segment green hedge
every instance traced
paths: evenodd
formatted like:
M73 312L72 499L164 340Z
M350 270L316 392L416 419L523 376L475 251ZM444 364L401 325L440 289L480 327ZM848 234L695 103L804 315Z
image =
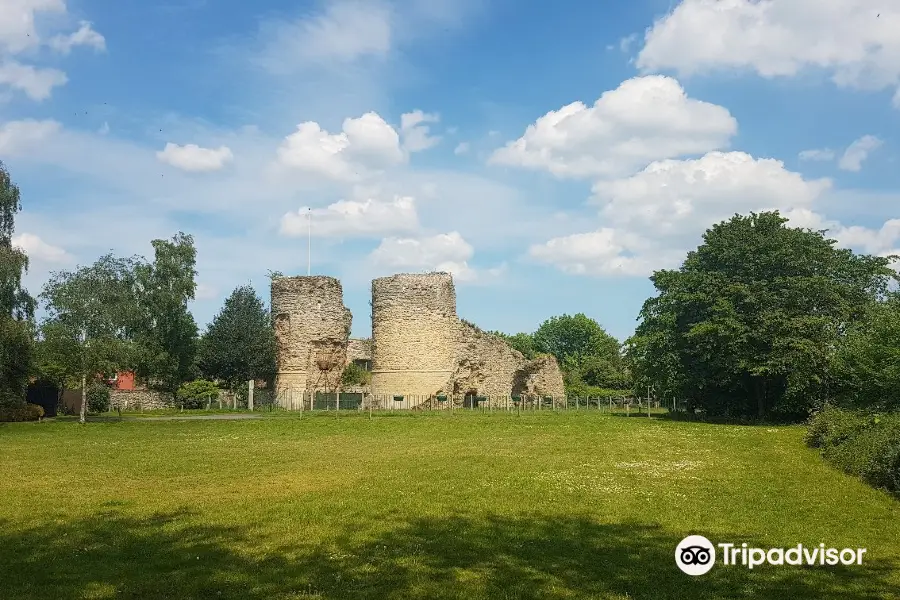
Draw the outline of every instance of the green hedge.
M22 404L20 405L0 405L0 422L17 422L36 421L42 419L45 413L43 407L33 404Z
M601 398L605 400L611 398L633 397L635 393L631 390L611 389L590 386L580 382L568 384L565 389L567 396L576 396L582 398Z
M810 419L806 440L811 447L819 448L827 461L844 472L858 476L871 485L900 495L900 413L874 414L831 407L827 407Z

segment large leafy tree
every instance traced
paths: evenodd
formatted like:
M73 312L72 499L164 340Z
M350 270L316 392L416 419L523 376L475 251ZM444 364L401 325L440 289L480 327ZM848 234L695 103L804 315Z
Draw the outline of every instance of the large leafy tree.
M80 419L84 423L87 404L87 383L100 374L116 372L132 364L131 326L135 321L135 274L136 260L116 257L110 254L102 257L93 265L79 268L74 271L53 272L40 297L46 305L47 315L42 327L42 334L48 355L53 357L59 376L80 379L82 392Z
M22 286L22 277L28 267L27 254L12 245L15 215L21 208L20 193L2 162L0 162L0 402L23 402L31 366L32 344L32 321L35 305L35 301Z
M213 319L200 341L199 354L200 369L206 378L221 381L234 391L243 383L251 379L273 380L276 371L275 338L268 311L252 287L244 286L236 289L226 300L222 309Z
M599 323L583 314L563 315L551 318L544 322L533 335L534 347L537 352L551 354L555 356L566 372L567 388L576 393L585 386L605 388L623 388L629 386L629 378L621 352L621 345L617 339L607 333Z
M158 239L151 241L156 255L152 263L142 262L135 267L136 299L136 321L133 326L135 346L135 374L163 390L174 395L182 384L192 378L197 346L197 327L187 303L195 298L196 250L191 236L180 232L170 241Z
M736 216L707 230L702 246L688 255L681 269L657 271L651 278L659 294L646 301L641 312L641 322L629 344L629 354L639 376L688 399L690 405L716 415L769 417L776 413L799 418L827 393L832 356L847 328L870 310L874 302L885 295L890 279L896 276L887 258L859 255L839 248L821 232L787 227L785 218L775 212Z
M900 410L900 295L894 294L887 301L878 303L864 318L852 326L836 351L833 363L834 383L832 391L837 401L850 407L860 407L887 410Z

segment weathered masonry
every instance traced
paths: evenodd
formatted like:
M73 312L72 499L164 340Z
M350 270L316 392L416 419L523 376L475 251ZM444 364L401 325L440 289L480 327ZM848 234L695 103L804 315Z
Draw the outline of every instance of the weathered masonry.
M450 275L441 272L422 275L398 275L374 280L372 284L372 320L373 350L372 389L374 394L394 394L427 395L444 391L455 370L457 326L455 289Z
M336 389L346 362L348 339L351 326L351 313L343 304L341 284L336 278L313 276L309 277L280 277L273 280L271 288L271 304L277 348L277 371L276 390L290 390L295 394L301 395L307 391Z
M349 340L350 313L343 305L341 285L336 279L325 277L296 277L275 279L272 285L272 307L278 344L278 377L276 385L279 392L289 390L294 394L315 391L334 391L338 385L343 368L349 361L364 365L372 370L371 393L376 396L395 395L423 398L439 395L468 396L564 396L562 375L555 359L546 355L530 361L499 337L485 333L456 315L456 294L451 275L444 273L401 274L374 280L372 284L372 340Z

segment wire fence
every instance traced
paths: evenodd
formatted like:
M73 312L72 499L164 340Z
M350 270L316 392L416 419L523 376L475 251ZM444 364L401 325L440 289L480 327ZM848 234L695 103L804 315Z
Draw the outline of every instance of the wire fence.
M626 396L618 397L544 396L488 395L484 396L458 395L375 394L364 392L302 392L286 389L275 393L271 390L257 390L254 395L254 406L256 410L282 411L367 411L371 412L418 411L470 411L493 412L552 411L588 411L614 413L637 414L663 410L677 410L677 404L671 401L667 404L661 399Z

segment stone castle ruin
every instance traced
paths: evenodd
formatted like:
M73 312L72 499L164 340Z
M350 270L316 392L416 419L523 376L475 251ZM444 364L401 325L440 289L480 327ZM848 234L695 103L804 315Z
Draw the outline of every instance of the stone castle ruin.
M348 338L351 326L351 313L343 304L341 283L332 277L280 277L273 279L271 289L271 304L277 348L277 376L276 389L290 389L299 394L313 390L333 391L338 387L343 369L347 361Z
M278 351L277 391L299 397L306 393L338 391L344 366L354 361L372 371L370 393L373 397L402 395L422 403L424 399L445 396L458 403L464 398L521 396L563 398L564 392L563 377L556 361L551 355L529 360L499 337L486 333L456 315L456 294L451 275L447 273L395 275L374 280L372 284L372 340L349 339L351 314L343 304L341 284L336 278L318 276L280 277L272 281L272 308Z

